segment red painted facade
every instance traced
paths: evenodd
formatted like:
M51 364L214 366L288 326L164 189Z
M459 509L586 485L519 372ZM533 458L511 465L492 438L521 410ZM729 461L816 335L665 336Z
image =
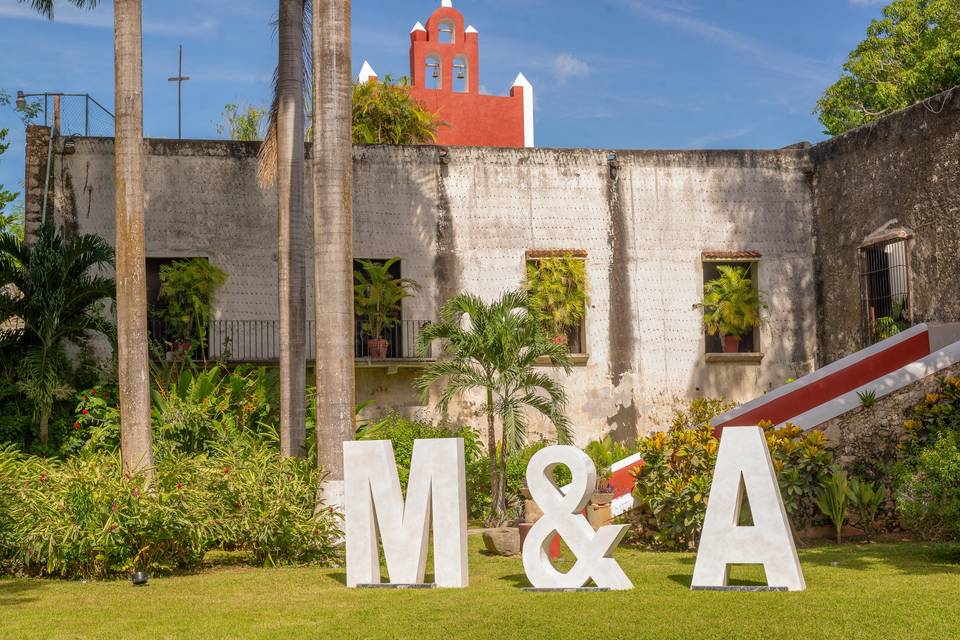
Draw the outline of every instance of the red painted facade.
M438 131L438 144L448 146L474 146L523 147L532 142L532 130L527 137L525 130L525 119L532 126L532 107L525 116L524 100L532 100L532 96L526 96L523 86L514 86L507 97L480 95L479 66L479 34L473 29L466 28L463 15L451 6L442 6L433 13L424 29L418 24L411 33L410 74L412 81L411 94L430 110L436 113L445 124ZM452 41L442 41L442 35Z

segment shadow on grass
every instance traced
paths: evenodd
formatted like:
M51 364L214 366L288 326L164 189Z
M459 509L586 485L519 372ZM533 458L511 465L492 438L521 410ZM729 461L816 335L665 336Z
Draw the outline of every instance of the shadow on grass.
M34 593L45 586L42 580L0 580L0 606L17 605L24 604L35 601L38 599Z
M960 545L943 543L927 543L905 542L904 543L852 544L824 546L804 550L801 555L802 564L861 571L867 571L879 566L887 566L907 575L930 575L939 574L960 575Z
M514 574L510 575L502 576L499 580L503 582L508 582L514 587L519 589L531 587L531 585L525 574Z

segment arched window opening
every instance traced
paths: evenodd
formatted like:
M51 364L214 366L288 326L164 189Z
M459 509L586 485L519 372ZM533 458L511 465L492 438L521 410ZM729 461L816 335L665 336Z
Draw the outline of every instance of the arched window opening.
M444 21L440 23L438 31L439 42L442 44L453 44L455 41L455 37L454 24L449 21Z
M469 69L467 60L465 56L459 56L454 60L453 67L453 91L466 94L469 90Z
M442 64L439 56L430 56L426 58L425 75L426 81L425 85L427 89L432 89L436 90L442 88Z

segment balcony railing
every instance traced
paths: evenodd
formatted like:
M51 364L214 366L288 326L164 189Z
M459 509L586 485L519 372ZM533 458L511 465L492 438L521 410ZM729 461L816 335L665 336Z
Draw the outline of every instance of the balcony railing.
M278 321L248 320L218 320L211 323L206 339L206 358L211 361L220 360L241 363L271 363L279 361L279 346L280 334ZM384 358L377 358L371 353L368 336L363 333L358 322L355 331L355 358L369 362L412 361L422 360L416 355L416 340L422 330L429 322L420 320L408 320L400 323L383 337L389 342ZM316 360L315 322L307 321L306 345L308 362ZM151 337L155 340L170 342L171 334L159 323L155 321L151 323ZM432 352L427 354L426 360L432 359Z

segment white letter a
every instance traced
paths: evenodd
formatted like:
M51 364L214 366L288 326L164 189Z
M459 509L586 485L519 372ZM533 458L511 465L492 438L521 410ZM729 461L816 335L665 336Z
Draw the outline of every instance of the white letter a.
M791 531L763 430L759 427L728 427L723 430L691 587L695 589L727 587L730 564L763 564L769 587L779 587L794 591L804 591L805 584ZM753 520L753 526L737 526L745 491Z

